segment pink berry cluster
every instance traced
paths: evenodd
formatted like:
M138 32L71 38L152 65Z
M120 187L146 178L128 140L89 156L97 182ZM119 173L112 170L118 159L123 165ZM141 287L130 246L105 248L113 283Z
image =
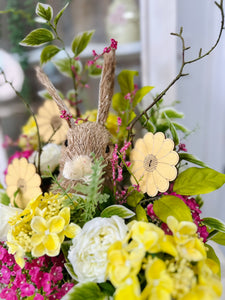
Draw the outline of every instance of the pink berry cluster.
M94 65L99 58L105 54L103 53L108 53L113 49L117 50L117 46L118 42L114 39L111 39L111 43L110 46L104 48L102 53L99 56L94 49L93 51L92 49L92 53L94 57L94 59L92 60L88 60L87 65L89 66ZM96 64L96 68L100 68L101 70L102 66L97 64Z
M183 200L186 205L190 208L192 216L194 222L197 226L198 227L197 231L200 238L201 237L205 243L209 234L206 226L202 224L202 220L200 216L202 212L199 207L199 205L193 197L184 196L177 194L174 192L170 192L169 195L172 195L178 197L182 200ZM155 214L153 209L153 205L151 202L147 207L147 212L148 216L153 220L151 221L158 223L159 219L158 218ZM163 223L162 222L161 227L167 234L171 234L171 232L168 227L167 224Z
M61 110L61 113L60 118L64 118L62 119L68 120L72 118L72 116L69 112L68 114L66 110Z
M126 94L124 97L125 100L129 100L130 102L131 103L132 103L138 89L138 88L137 84L134 84L134 90L131 92Z
M51 258L44 256L38 258L26 260L25 266L22 270L16 263L13 255L9 254L4 243L0 243L0 299L12 300L25 299L31 296L33 300L60 299L75 285L73 283L65 281L64 273L64 257L61 255Z

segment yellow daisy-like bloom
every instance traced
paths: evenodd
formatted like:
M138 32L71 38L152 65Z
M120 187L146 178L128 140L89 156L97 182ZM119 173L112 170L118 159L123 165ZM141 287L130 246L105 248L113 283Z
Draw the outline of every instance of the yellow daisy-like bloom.
M44 142L48 142L51 137L51 141L57 144L61 143L66 139L66 135L68 130L68 125L66 121L62 118L60 118L60 112L58 107L56 103L52 100L45 100L44 104L39 108L37 115L37 121L39 128L40 135L42 138ZM70 105L68 101L64 101L69 110L72 115L75 115L75 109Z
M25 158L17 159L16 157L8 167L8 172L6 176L6 180L7 188L6 190L7 194L10 198L11 203L14 207L14 200L18 207L24 209L29 202L29 201L38 196L42 193L40 186L41 182L41 178L36 172L35 166L27 161Z
M32 146L32 149L37 149L38 145L37 129L35 121L32 115L30 117L27 122L22 128L22 134L20 135L18 143L21 148L23 149L27 149L28 145Z
M142 139L138 139L133 150L131 151L130 158L132 164L131 166L131 170L134 176L131 176L131 184L137 184L136 180L139 182L140 188L143 193L147 192L148 196L155 196L159 192L165 192L169 187L169 182L175 179L177 175L177 170L175 166L179 162L179 157L177 153L173 151L174 147L174 142L170 139L165 137L162 132L158 132L155 134L148 132Z

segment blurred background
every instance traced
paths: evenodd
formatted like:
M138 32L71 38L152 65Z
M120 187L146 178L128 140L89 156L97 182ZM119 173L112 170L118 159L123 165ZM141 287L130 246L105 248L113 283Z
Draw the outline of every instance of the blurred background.
M220 12L212 0L126 0L71 0L59 24L60 33L68 46L77 33L87 30L96 29L90 45L80 58L85 61L91 57L93 48L98 54L105 46L110 44L110 37L115 38L119 43L117 54L117 74L123 69L137 70L140 74L137 80L138 86L149 85L154 85L153 96L162 91L176 76L179 71L181 63L181 44L179 39L169 34L173 32L178 32L183 25L183 35L187 46L191 47L186 53L186 60L197 58L200 47L204 54L212 47L217 38L221 23ZM166 102L181 101L175 107L186 115L181 123L194 132L184 142L189 152L219 172L225 173L225 86L224 82L225 74L225 34L223 34L221 41L212 54L197 62L186 66L184 72L190 75L181 78L169 91L165 97ZM37 28L38 24L34 22L36 0L0 0L0 10L9 10L8 14L0 14L0 65L18 89L36 111L41 102L37 92L41 89L34 72L34 66L39 64L40 48L23 47L18 44L32 29ZM16 140L20 132L20 128L26 121L29 116L22 102L12 91L11 87L4 84L4 80L0 76L0 144L2 144L5 134ZM225 186L218 191L204 197L205 203L203 215L217 217L225 222ZM91 78L89 82L90 87L83 96L85 100L82 109L88 109L96 108L99 78ZM53 82L62 92L71 88L68 78L63 78L51 63L47 63L45 69ZM6 167L8 157L12 149L7 149L0 147L0 182L4 181L3 172ZM68 1L60 0L47 0L42 2L50 4L57 13ZM22 10L22 14L12 14L10 10ZM144 102L144 106L152 101L149 95Z

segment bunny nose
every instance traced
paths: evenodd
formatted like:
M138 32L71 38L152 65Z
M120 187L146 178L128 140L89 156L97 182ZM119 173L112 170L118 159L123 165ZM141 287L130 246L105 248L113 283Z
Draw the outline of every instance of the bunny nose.
M74 180L78 180L83 179L86 175L90 175L92 172L91 166L92 168L92 162L90 157L85 155L82 155L75 158L71 161L71 160L65 162L64 168L63 171L63 176L67 179Z

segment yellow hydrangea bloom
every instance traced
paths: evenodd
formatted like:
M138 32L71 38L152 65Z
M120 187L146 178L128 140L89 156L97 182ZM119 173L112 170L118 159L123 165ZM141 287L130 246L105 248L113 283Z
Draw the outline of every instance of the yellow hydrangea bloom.
M8 168L8 172L6 176L6 180L7 188L6 190L7 194L10 198L11 203L14 207L14 200L18 207L24 209L30 201L40 195L42 191L40 187L41 183L41 178L36 172L35 166L27 161L24 157L20 159L16 158L11 163ZM15 195L16 192L16 197Z
M136 180L138 180L140 187L141 191L148 194L150 196L155 196L159 192L165 192L169 187L169 182L175 179L177 175L177 170L175 166L179 162L179 157L177 153L173 151L174 147L174 142L170 139L165 137L162 132L158 132L155 134L148 132L143 138L136 141L134 149L131 151L130 158L132 164L131 166L131 170L134 176L131 176L131 183L136 185Z

